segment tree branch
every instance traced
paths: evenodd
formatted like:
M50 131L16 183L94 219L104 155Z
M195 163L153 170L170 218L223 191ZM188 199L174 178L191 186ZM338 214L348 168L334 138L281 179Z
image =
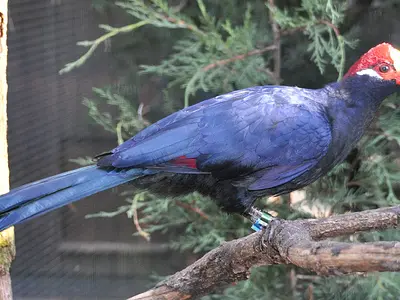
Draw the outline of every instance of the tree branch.
M364 272L400 271L400 242L393 242L350 243L331 241L320 241L323 239L341 236L363 231L380 230L399 227L400 217L400 205L394 207L340 215L327 218L289 221L273 222L265 232L258 232L239 239L224 243L215 249L209 252L197 261L183 270L171 276L151 290L131 298L128 300L147 300L196 299L213 291L218 287L249 278L251 267L279 264L291 264L322 275L337 275ZM265 240L264 247L260 247L260 241Z
M245 53L233 56L233 57L216 61L203 67L203 71L207 72L208 71L217 67L220 67L225 65L239 60L243 60L250 56L263 54L265 52L270 51L274 51L274 67L272 72L267 71L267 74L273 78L275 84L279 84L280 80L281 60L281 34L280 29L278 24L275 20L271 11L269 11L269 15L271 20L271 24L274 38L273 44L265 47L261 49L255 49ZM268 0L268 2L271 7L275 7L274 0Z

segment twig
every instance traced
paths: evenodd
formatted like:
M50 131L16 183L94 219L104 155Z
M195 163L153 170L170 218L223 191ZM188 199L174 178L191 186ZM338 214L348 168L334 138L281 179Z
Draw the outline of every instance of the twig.
M265 73L270 77L275 79L274 77L275 75L271 70L267 68L268 69L261 68L257 68L257 72L258 71Z
M134 197L132 204L132 208L133 220L135 227L140 236L141 236L149 242L150 240L150 234L142 229L138 218L137 205L137 197Z
M152 123L148 121L148 120L144 118L144 115L148 113L151 110L149 109L148 108L146 112L145 109L146 108L148 107L142 102L140 102L140 103L137 110L138 119L142 122L143 122L144 125L148 126Z
M324 20L318 20L318 23L323 24L331 28L334 32L338 41L338 45L339 43L341 57L339 71L338 80L340 80L343 76L343 74L345 66L345 44L342 36L340 33L339 29L335 25L328 21Z
M314 299L313 294L313 286L314 285L310 284L307 289L308 299L308 300L312 300Z
M357 188L358 187L362 186L362 183L358 181L349 181L346 185L346 187L350 188L353 187Z
M303 280L314 281L318 279L318 276L310 275L301 274L297 274L297 278L300 280Z
M146 19L133 24L131 24L118 28L114 28L108 25L99 25L99 27L109 32L103 35L92 41L86 41L78 42L77 45L89 47L89 50L77 60L67 64L59 72L59 74L63 74L69 72L74 69L83 65L94 52L100 44L107 42L110 38L117 35L121 33L127 33L137 29L145 25L154 24L151 19ZM182 28L190 30L202 36L206 36L206 33L202 31L194 25L187 23L181 19L168 16L161 13L154 13L158 18L163 19L167 21L176 25L176 28ZM180 4L185 5L184 1Z
M276 45L271 45L261 49L255 49L250 51L243 54L237 55L227 59L219 60L204 67L203 66L203 71L208 71L216 67L219 67L230 63L235 61L242 60L250 56L262 54L262 53L276 49Z
M327 25L329 27L333 30L336 36L337 37L341 36L341 35L338 28L335 25L328 21L324 20L319 20L318 23Z
M294 268L292 268L290 272L290 286L291 284L292 296L294 300L296 297L296 293L297 279L296 272Z
M206 36L206 33L201 30L195 26L187 23L181 19L179 19L172 17L164 15L162 16L168 21L174 24L178 25L179 28L184 28L190 30L203 36Z
M138 118L141 122L143 119L143 114L144 104L142 101L138 107L137 112Z
M298 26L300 27L296 27L280 31L281 36L284 36L296 33L300 31L305 31L303 30L307 29L307 26ZM315 24L324 24L331 28L334 31L336 36L341 36L339 29L333 24L331 22L324 20L317 20Z
M201 216L203 219L208 220L209 220L209 216L203 212L200 208L192 206L186 203L176 200L175 199L175 203L176 205L186 209L194 212Z
M283 30L280 32L282 37L283 36L290 35L298 32L303 31L308 27L304 26L298 26L300 27L290 28L292 29Z
M268 75L274 79L274 84L279 84L280 80L281 60L281 34L278 23L274 19L271 9L269 12L270 14L271 24L273 32L274 38L273 44L265 47L261 49L255 49L245 53L234 56L230 58L219 60L213 63L209 64L202 68L203 71L206 72L214 68L223 66L230 63L240 60L243 60L250 56L263 54L265 52L270 51L274 51L274 71L264 70ZM302 30L306 27L301 27L288 31L284 31L283 34L286 35L292 33L296 31ZM268 0L270 7L275 7L274 0Z
M92 41L88 41L78 42L77 45L86 46L90 46L89 50L77 60L73 62L66 64L64 68L59 71L59 74L67 73L73 69L78 67L85 63L87 59L91 56L100 44L106 41L110 38L121 33L125 33L130 32L149 23L148 21L141 21L136 23L127 25L119 28L112 28L112 30L110 26L103 25L99 25L99 27L108 30L109 32Z
M117 140L118 145L121 145L124 141L122 134L122 128L123 124L122 121L119 121L117 124L116 128Z
M317 24L322 24L327 26L331 28L334 32L337 39L340 50L340 55L341 59L340 60L338 80L340 80L343 76L345 65L346 56L345 55L345 43L343 38L337 26L336 26L332 23L326 20L318 20L314 23ZM294 28L283 31L280 32L282 36L285 35L293 34L293 33L307 29L307 26L302 26Z
M261 232L254 233L239 239L224 243L217 248L209 252L193 264L181 271L176 273L157 285L154 289L129 299L133 300L144 299L150 300L183 299L196 299L213 291L217 288L249 277L251 268L263 265L286 264L292 264L304 269L323 275L329 275L352 274L362 272L400 271L400 242L347 243L332 241L320 241L323 239L351 234L362 231L380 230L398 227L400 219L400 206L347 214L321 219L286 221L275 223L267 229L265 233ZM260 249L261 238L267 244ZM311 293L308 299L312 299Z

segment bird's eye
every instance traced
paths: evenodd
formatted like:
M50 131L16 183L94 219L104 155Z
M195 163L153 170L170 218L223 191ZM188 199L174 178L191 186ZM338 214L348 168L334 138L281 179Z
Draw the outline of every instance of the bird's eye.
M390 67L388 65L384 64L385 65L382 65L379 67L379 71L382 73L387 73L390 69Z

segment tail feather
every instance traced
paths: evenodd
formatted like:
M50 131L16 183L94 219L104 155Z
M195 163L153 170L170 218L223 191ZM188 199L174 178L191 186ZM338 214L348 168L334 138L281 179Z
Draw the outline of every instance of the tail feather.
M4 195L0 196L0 231L12 226L70 203L108 189L112 188L140 177L155 172L142 169L126 169L122 170L108 169L103 169L96 166L89 166L60 174L28 184L15 189Z

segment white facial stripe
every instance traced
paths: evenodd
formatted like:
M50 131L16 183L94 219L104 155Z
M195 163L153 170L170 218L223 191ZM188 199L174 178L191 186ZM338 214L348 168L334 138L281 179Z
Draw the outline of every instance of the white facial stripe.
M372 77L377 77L375 78L383 79L377 72L372 69L365 69L360 71L359 71L355 74L360 75L368 75Z
M400 51L392 47L390 47L389 50L390 56L394 63L394 66L397 72L399 72L400 70Z

